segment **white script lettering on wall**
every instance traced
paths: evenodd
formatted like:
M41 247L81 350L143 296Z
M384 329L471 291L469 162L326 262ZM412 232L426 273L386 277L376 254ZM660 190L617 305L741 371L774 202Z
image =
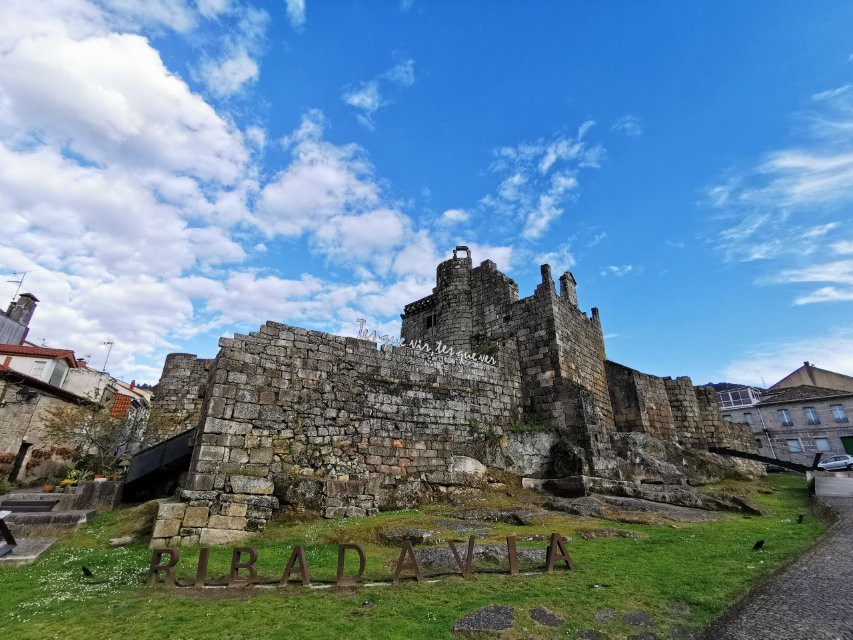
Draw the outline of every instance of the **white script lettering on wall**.
M420 340L408 341L388 335L381 335L375 330L369 331L365 329L366 319L360 319L356 321L359 326L357 338L396 347L409 348L430 356L437 355L453 357L457 359L459 363L478 362L490 365L496 365L496 359L488 355L461 351L445 345L441 341L437 341L434 346Z

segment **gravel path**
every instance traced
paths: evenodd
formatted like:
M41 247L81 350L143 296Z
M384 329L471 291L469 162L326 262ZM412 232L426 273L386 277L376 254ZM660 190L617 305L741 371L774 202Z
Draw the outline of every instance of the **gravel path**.
M842 519L831 531L827 537L781 572L762 584L744 600L709 627L702 637L707 640L853 640L853 498L823 498L822 500L836 508Z

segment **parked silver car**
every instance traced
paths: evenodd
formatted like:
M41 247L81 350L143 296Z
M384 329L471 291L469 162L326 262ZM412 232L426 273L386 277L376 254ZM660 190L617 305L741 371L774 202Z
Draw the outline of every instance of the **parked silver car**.
M837 471L842 470L853 470L853 455L836 455L824 459L817 465L819 469L826 470L833 470Z

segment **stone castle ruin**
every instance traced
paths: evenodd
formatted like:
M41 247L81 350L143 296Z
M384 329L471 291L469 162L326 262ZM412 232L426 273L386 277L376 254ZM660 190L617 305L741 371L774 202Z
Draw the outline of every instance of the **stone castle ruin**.
M755 452L753 436L746 426L722 421L713 389L693 386L689 378L657 378L607 360L598 309L589 315L579 310L573 274L561 274L557 291L547 264L541 267L542 280L531 297L519 299L518 286L488 259L474 268L468 247L457 247L452 258L438 265L434 293L404 308L400 348L268 322L256 332L220 339L218 356L209 361L187 354L170 354L153 396L153 408L196 430L189 472L174 501L161 504L152 545L232 542L262 528L276 509L314 510L326 517L360 516L460 496L486 486L493 472L524 479L529 487L555 478L581 488L597 483L600 490L655 484L679 486L757 470L749 463L733 462L706 452L712 446Z

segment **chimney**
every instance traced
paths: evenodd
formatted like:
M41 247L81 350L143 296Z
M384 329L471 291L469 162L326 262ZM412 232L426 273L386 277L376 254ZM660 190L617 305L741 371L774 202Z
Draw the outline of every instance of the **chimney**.
M38 300L32 293L23 293L18 297L17 301L11 302L5 315L10 319L26 327L28 327L30 321L34 313Z
M810 367L810 365L809 361L804 361L804 365L806 368Z
M133 391L135 387L135 379L133 380L131 380L130 387L129 387L131 391Z

